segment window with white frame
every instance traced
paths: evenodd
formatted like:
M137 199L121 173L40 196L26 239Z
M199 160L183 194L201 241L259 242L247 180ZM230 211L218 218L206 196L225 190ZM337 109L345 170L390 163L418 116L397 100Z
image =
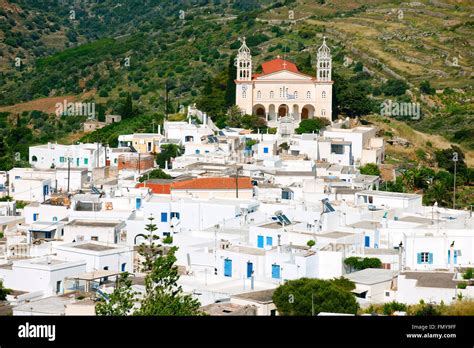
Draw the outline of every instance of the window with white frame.
M257 91L257 99L261 99L261 91Z
M296 91L294 91L294 99L298 99L298 92Z
M242 98L244 98L245 100L246 96L246 91L244 91L246 90L242 91Z
M274 98L274 91L270 91L270 98Z
M311 91L307 91L306 96L307 99L311 99Z
M326 113L325 109L322 109L321 111L321 115L324 116L326 115Z
M326 98L326 91L322 91L322 97L323 99Z

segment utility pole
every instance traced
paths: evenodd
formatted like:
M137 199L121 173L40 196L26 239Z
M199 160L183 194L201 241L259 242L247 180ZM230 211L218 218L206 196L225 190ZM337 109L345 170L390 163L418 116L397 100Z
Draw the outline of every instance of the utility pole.
M141 170L140 166L141 158L141 154L139 151L138 156L138 173L140 176L140 168Z
M238 175L239 169L238 171L238 166L236 163L236 198L239 198L238 187Z
M168 119L168 84L166 80L165 83L165 115L166 117L164 118Z
M454 181L453 198L453 209L455 209L456 191L456 172L457 166L456 166L458 159L458 154L457 152L453 152L453 157L452 159L454 163Z
M68 165L68 176L67 187L67 191L69 194L70 186L70 164L71 158L69 157L67 157Z

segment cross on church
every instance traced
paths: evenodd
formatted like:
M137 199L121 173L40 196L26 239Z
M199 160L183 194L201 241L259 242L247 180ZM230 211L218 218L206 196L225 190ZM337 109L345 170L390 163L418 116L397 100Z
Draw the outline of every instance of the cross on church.
M283 68L286 69L286 64L287 66L285 59L283 62Z
M239 37L239 39L243 45L245 42L246 38L244 35L243 37Z

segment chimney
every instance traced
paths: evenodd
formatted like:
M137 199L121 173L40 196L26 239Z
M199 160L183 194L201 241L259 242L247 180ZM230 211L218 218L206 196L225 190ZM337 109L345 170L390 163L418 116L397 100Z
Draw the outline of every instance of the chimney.
M450 246L450 251L449 264L449 268L450 272L453 272L454 270L454 241L453 241Z
M403 244L404 243L400 242L399 247L399 270L398 274L399 273L403 271L403 264L402 266L403 260Z

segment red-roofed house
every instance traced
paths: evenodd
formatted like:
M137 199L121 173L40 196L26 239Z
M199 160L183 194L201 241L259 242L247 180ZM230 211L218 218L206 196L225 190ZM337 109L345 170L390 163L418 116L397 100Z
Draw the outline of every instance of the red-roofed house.
M237 183L236 178L224 177L207 177L205 178L196 178L182 181L162 180L151 180L145 183L140 183L135 187L147 187L151 189L154 194L171 194L175 196L191 196L198 198L236 198L236 187L238 187L238 198L252 199L253 195L253 186L249 177L239 177Z
M315 77L300 72L295 64L281 57L262 63L262 73L254 74L252 68L252 59L250 50L243 39L242 45L238 52L236 60L237 71L236 84L236 104L246 114L255 114L265 118L270 127L278 126L277 122L280 117L290 117L296 122L309 118L322 117L332 121L332 92L331 67L332 63L330 50L326 44L325 39L317 54L317 73Z

